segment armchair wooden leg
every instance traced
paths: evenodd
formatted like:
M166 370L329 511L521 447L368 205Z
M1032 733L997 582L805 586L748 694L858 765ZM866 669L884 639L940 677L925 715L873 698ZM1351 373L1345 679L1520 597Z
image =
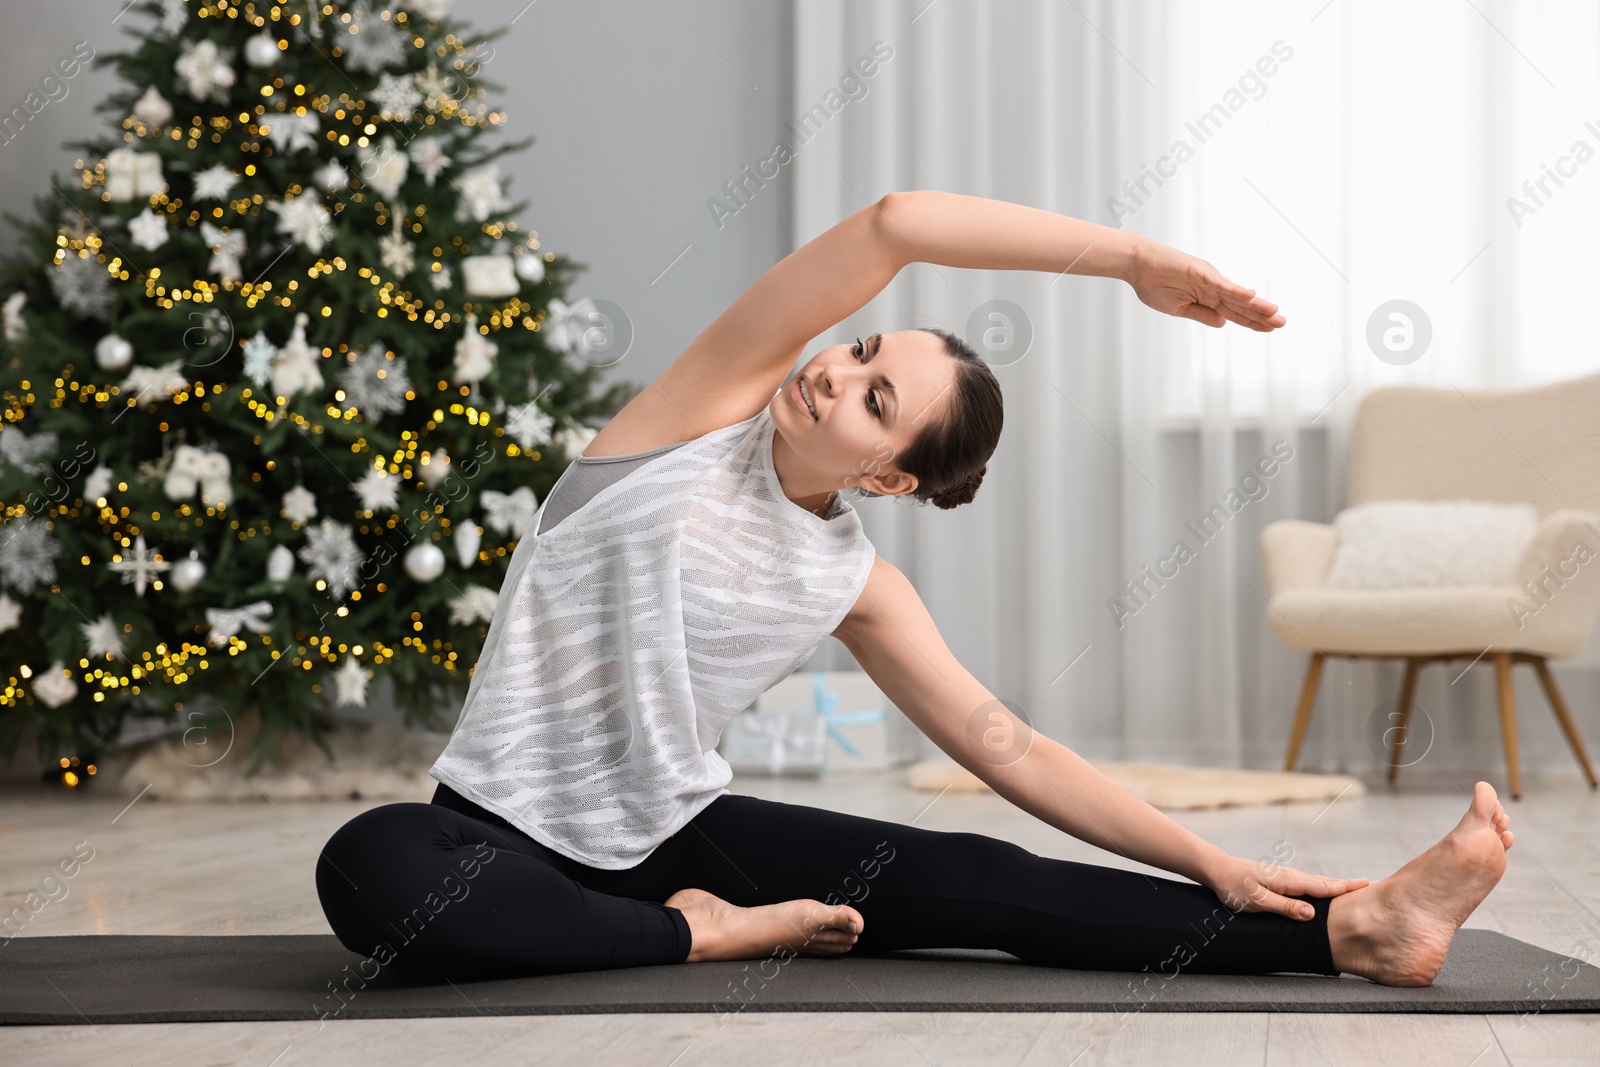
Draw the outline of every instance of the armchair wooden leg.
M1539 657L1532 660L1546 695L1591 787L1600 785L1568 708L1544 657Z
M1521 794L1517 743L1515 699L1512 677L1512 655L1507 652L1495 652L1494 657L1498 683L1500 719L1507 762L1511 796L1516 800Z
M1387 770L1387 777L1391 782L1395 779L1400 762L1401 753L1406 741L1410 709L1413 700L1418 672L1423 661L1418 658L1407 658L1398 711L1398 723L1394 729L1390 761Z
M1293 771L1298 760L1315 701L1326 656L1319 652L1314 652L1310 659L1292 729L1284 771Z

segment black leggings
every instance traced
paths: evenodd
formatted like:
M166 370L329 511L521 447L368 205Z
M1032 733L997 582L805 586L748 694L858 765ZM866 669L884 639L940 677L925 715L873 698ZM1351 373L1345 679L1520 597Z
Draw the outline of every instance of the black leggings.
M1299 972L1335 975L1327 931L1328 899L1309 897L1317 917L1303 922L1270 913L1229 911L1210 890L1191 883L1036 855L1015 844L976 833L939 831L737 794L721 795L638 865L624 870L595 869L558 854L441 784L430 803L391 803L371 809L346 822L329 840L316 865L316 887L331 929L348 949L413 974L469 980L684 962L690 950L690 929L681 912L662 903L676 891L695 887L747 908L801 897L855 907L866 923L850 954L939 947L999 949L1034 964L1102 970L1213 973Z

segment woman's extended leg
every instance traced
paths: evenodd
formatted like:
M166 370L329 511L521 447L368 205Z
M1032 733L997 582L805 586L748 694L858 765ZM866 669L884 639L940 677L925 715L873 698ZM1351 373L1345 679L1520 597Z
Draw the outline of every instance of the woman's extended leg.
M1335 975L1327 932L1328 900L1312 899L1317 918L1304 922L1269 913L1234 913L1202 886L1110 868L1041 857L1012 843L978 834L935 831L810 807L734 794L720 797L642 863L627 871L591 872L587 884L608 892L667 900L677 890L696 888L743 908L802 898L853 906L866 921L853 953L928 947L996 948L1039 964L1108 970L1175 969L1213 973L1305 972Z
M473 818L442 804L396 803L369 809L335 832L318 859L315 878L321 903L334 932L348 949L407 971L463 979L522 974L527 975L682 962L690 948L689 928L681 913L652 900L619 897L592 890L570 876L574 870L587 870L513 829Z

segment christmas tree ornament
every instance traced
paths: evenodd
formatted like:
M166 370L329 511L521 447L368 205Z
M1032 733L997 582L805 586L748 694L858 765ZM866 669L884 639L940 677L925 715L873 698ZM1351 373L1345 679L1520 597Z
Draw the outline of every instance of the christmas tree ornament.
M370 513L382 510L394 510L399 508L398 497L399 479L390 475L387 471L369 467L363 476L354 486L354 490L360 499L362 508Z
M454 0L407 0L404 6L408 9L416 12L424 18L435 21L443 19L450 15L454 4Z
M277 397L292 398L303 392L318 392L325 386L320 370L321 353L307 342L305 332L309 319L305 312L298 312L295 318L291 338L278 352L272 364L272 388Z
M346 656L339 670L334 674L337 690L337 705L347 705L366 706L367 673L354 655L350 654Z
M156 86L151 85L142 95L134 105L132 116L144 125L153 129L165 126L173 116L173 108Z
M337 160L330 160L315 172L313 179L320 189L331 195L341 192L348 186L349 178L348 172L342 163Z
M188 19L188 0L161 0L161 16L159 27L163 35L169 38L176 37L182 30Z
M405 57L407 35L387 17L390 13L386 10L374 13L366 0L359 0L348 16L349 22L340 24L333 37L344 52L346 65L354 70L369 73L376 73L399 63Z
M549 440L554 426L554 420L552 416L538 407L536 400L530 400L524 404L510 408L508 416L505 421L505 428L518 442L523 449L532 448L535 444Z
M441 292L449 289L453 283L453 274L449 265L437 264L431 272L430 279L435 290Z
M583 424L576 424L570 427L564 427L553 436L552 441L568 458L578 457L598 433L596 429Z
M492 621L498 600L498 592L479 585L469 585L463 593L449 602L451 610L450 618L453 623L468 625L481 621L486 622Z
M366 185L375 190L382 199L389 202L397 197L410 165L408 156L397 148L393 135L386 135L376 146L365 147L360 150L359 178Z
M379 86L368 94L371 100L379 105L381 118L393 120L408 120L424 99L410 74L397 75L385 73L380 76Z
M0 460L17 467L31 477L39 477L49 472L49 460L58 451L58 434L54 431L41 431L30 435L19 427L0 432Z
M485 521L487 525L503 535L514 535L520 539L531 523L538 506L538 501L532 489L524 485L508 493L492 490L484 490L479 496L486 513Z
M453 540L456 546L459 565L464 569L471 567L476 560L481 540L482 528L470 520L453 526Z
M207 269L220 275L224 284L237 282L242 274L241 257L246 247L243 231L228 230L218 227L207 221L201 221L199 228L212 253Z
M164 214L157 214L147 206L140 214L129 220L128 227L133 243L142 249L153 251L162 246L168 239L166 218Z
M279 61L281 52L277 41L270 32L264 30L247 40L244 50L244 57L249 66L259 69L272 67Z
M268 579L277 582L284 582L294 574L294 552L285 545L278 544L269 555L266 569Z
M307 544L299 550L298 558L307 564L309 577L315 582L322 582L333 597L342 599L344 595L358 586L357 571L363 557L348 525L324 518L318 526L311 526L306 528Z
M469 313L466 317L463 335L456 343L454 350L455 373L454 380L456 384L469 384L474 386L493 371L498 346L480 332L476 313Z
M407 575L416 581L425 583L434 581L444 572L446 561L443 551L433 541L420 541L408 550L404 558L404 567Z
M20 620L21 614L21 606L11 599L8 594L0 591L0 633L16 628Z
M178 368L183 361L181 357L157 368L136 365L118 386L123 395L134 397L140 403L156 400L167 400L177 393L187 390L190 383Z
M122 583L134 585L137 595L143 599L146 586L154 581L158 576L171 568L171 563L158 557L147 548L144 536L141 532L136 538L132 552L115 559L108 564L111 569L122 574Z
M362 354L355 356L339 375L344 397L344 405L358 410L367 422L376 423L387 413L397 413L404 410L410 386L405 362L402 358L388 354L382 341L375 341Z
M415 255L412 243L406 240L403 233L397 228L392 230L384 237L379 239L380 257L385 270L393 277L397 279L401 278L412 270L415 260Z
M63 308L89 318L108 319L111 299L111 285L107 269L92 256L68 252L48 275L52 289Z
M198 488L203 504L224 506L232 497L230 482L230 462L225 454L213 448L199 448L182 443L175 449L164 484L164 491L176 502L192 497Z
M31 594L36 586L48 587L56 582L54 559L60 554L60 545L51 538L45 522L38 520L31 511L11 521L4 527L7 535L0 543L0 585L9 586L25 596ZM7 431L2 437L15 431Z
M536 251L518 246L515 258L515 269L518 276L524 280L535 284L543 280L545 276L545 262L541 254Z
M268 208L280 214L276 232L285 235L297 244L305 245L312 253L320 253L334 233L329 209L320 202L316 191L307 190L290 200L268 204Z
M465 256L461 262L465 290L469 295L496 298L514 295L519 291L520 285L514 273L512 257L500 255Z
M242 631L260 634L270 628L270 618L273 606L270 601L260 600L235 608L206 608L205 614L210 630L208 642L215 646L222 646Z
M418 476L426 488L433 489L448 476L452 459L444 447L440 446L420 458L417 470Z
M463 222L469 220L483 222L497 212L507 210L511 205L504 195L502 187L503 179L498 162L490 162L474 168L464 173L453 184L460 195L456 208L456 221Z
M76 682L71 678L62 661L58 659L38 677L33 686L34 695L51 708L58 708L74 698L78 690Z
M219 163L194 174L194 198L198 200L209 200L224 201L228 198L233 187L239 179L230 166ZM209 243L216 244L215 239L208 237Z
M27 335L26 321L20 314L27 300L26 292L16 291L7 298L0 312L0 319L3 319L3 338L10 343L24 339Z
M197 101L226 100L226 90L235 84L236 76L230 66L231 50L220 49L215 41L208 38L200 41L183 40L181 56L174 63L174 72L181 78L188 93Z
M317 515L316 496L301 484L283 494L281 505L282 514L292 522L303 525L308 522Z
M86 479L83 488L83 499L91 505L106 497L110 490L113 473L111 468L102 463L97 465Z
M95 347L96 361L101 369L111 372L122 372L132 363L134 355L132 344L114 332L101 338Z
M105 612L97 621L78 624L87 646L87 658L94 660L109 655L115 658L123 658L123 638L121 630L117 627L110 612Z
M275 113L265 117L263 128L281 154L286 154L306 148L316 149L316 137L320 124L316 112L302 107L298 110Z
M444 151L439 137L417 137L411 144L409 154L411 161L423 175L426 184L432 189L438 175L453 161Z
M106 178L105 197L112 202L131 202L148 198L168 189L163 175L161 157L153 152L141 152L131 148L118 148L107 154L105 164Z
M189 556L174 563L170 575L171 584L179 593L189 593L203 581L207 572L206 564L199 559L197 551L191 550Z
M243 343L243 372L258 388L264 386L272 375L273 362L279 350L266 336L263 330L258 332Z

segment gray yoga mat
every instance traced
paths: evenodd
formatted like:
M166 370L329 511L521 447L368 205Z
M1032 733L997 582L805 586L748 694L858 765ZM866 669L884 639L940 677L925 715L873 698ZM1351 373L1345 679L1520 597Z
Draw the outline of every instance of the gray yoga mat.
M1132 974L1037 967L994 950L922 949L873 956L697 963L474 982L420 982L343 948L332 935L202 937L103 935L14 938L0 947L0 1024L50 1024L370 1019L494 1015L704 1011L730 1021L743 1011L1087 1011L1133 1014L1142 1011L1236 1011L1432 1013L1526 1013L1600 1010L1600 969L1491 931L1461 930L1434 985L1415 989L1387 988L1358 978L1299 975L1240 976Z

